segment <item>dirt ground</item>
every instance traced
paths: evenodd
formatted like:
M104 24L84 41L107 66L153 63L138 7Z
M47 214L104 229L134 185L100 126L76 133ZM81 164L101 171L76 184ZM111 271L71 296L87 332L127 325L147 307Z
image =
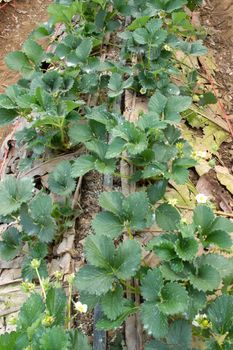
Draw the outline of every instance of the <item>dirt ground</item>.
M202 24L206 29L208 34L206 43L213 53L217 66L216 81L223 87L220 89L225 106L225 107L230 114L233 114L233 43L233 0L205 0L201 13L201 20Z

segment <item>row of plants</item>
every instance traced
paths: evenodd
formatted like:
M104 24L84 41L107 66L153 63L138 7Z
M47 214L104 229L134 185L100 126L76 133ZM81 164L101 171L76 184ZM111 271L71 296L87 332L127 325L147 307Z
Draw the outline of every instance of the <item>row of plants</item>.
M194 350L193 340L196 336L208 350L231 349L233 341L232 276L232 240L233 222L223 217L216 217L210 205L198 205L194 211L192 221L186 222L177 208L163 200L170 180L180 184L188 183L189 169L196 164L191 147L182 137L180 129L182 114L198 100L199 108L209 102L210 93L198 86L198 72L187 67L176 55L181 52L184 58L188 55L197 56L207 53L202 41L204 34L202 29L196 31L183 7L187 5L192 9L197 2L182 0L132 0L124 2L117 0L100 0L84 1L60 0L49 6L50 19L47 24L33 31L20 50L6 55L6 65L21 74L21 79L0 95L0 124L9 123L19 116L26 119L27 126L16 134L17 145L27 145L28 156L19 163L20 172L30 168L35 160L83 149L83 154L74 160L61 162L49 176L47 190L39 190L32 179L8 175L0 184L0 222L9 224L0 241L0 257L9 261L20 254L25 254L22 272L24 289L31 294L20 310L16 332L0 336L0 349L90 349L86 339L80 332L71 328L77 312L85 312L100 304L104 315L97 325L100 330L116 329L132 314L139 313L148 341L144 349L165 350ZM60 273L55 276L55 281L48 278L47 263L48 250L73 223L78 213L72 209L71 199L78 178L93 170L121 178L118 165L122 159L135 170L127 179L131 183L136 183L138 191L125 197L120 191L103 192L98 200L102 210L92 221L92 233L85 239L84 250L87 264L80 269L75 277L69 276L67 298L62 286ZM136 123L125 120L123 102L126 89L148 98L148 110L140 113ZM143 246L137 239L156 225L163 231ZM145 250L159 258L159 264L155 267L148 264L142 256ZM126 296L127 289L140 297L140 306ZM39 43L41 39L51 40L50 50L45 51ZM78 303L73 302L72 295L74 288L81 295ZM58 23L62 32L54 39ZM139 280L139 287L135 287L132 278ZM53 194L59 195L59 201L53 201ZM35 282L39 282L40 292L36 291ZM118 107L121 100L122 110Z

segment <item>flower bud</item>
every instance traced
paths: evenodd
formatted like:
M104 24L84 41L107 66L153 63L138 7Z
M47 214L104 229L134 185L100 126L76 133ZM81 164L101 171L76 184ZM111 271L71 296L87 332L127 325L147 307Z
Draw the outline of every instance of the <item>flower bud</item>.
M31 267L34 269L38 269L40 266L40 260L36 259L33 259L31 262Z
M54 317L50 315L46 315L42 321L42 325L44 325L46 327L50 327L54 322Z

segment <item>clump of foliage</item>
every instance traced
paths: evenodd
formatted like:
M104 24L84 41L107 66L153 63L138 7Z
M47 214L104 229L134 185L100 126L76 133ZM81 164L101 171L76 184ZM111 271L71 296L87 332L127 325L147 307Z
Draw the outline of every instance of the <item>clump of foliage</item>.
M0 337L0 348L6 350L36 349L40 350L51 349L66 350L77 349L90 350L91 348L86 337L76 329L70 329L71 314L70 313L71 307L72 279L68 279L69 287L69 294L68 299L64 290L61 285L60 280L61 276L57 275L55 282L49 281L49 279L43 280L39 272L40 264L40 260L33 259L31 263L31 267L39 277L40 284L42 295L36 291L36 285L33 283L25 282L21 285L25 292L29 293L29 297L22 306L19 313L18 319L13 321L16 323L16 332L6 333Z
M78 271L73 282L80 294L80 300L91 309L98 304L102 306L103 318L96 324L99 329L109 330L120 326L132 314L139 313L147 336L155 338L146 345L146 349L193 350L192 335L198 336L209 350L230 350L233 341L232 332L233 313L231 305L233 259L228 256L231 251L233 226L232 221L216 216L208 204L195 207L191 223L185 222L176 208L163 200L169 180L180 184L187 183L189 175L188 169L196 164L189 143L182 138L179 128L182 115L198 98L200 106L214 101L207 91L200 100L196 90L198 72L187 69L181 75L180 64L176 57L177 50L184 55L198 56L207 53L201 39L202 34L196 31L184 9L187 4L191 9L200 2L181 0L134 0L126 2L115 0L56 0L49 8L50 19L47 25L40 27L33 32L20 50L7 55L6 60L8 67L20 73L23 78L0 95L0 124L9 123L19 116L26 119L28 125L17 133L17 144L26 144L32 161L50 152L51 155L83 147L84 153L75 160L61 162L48 178L48 192L36 191L31 179L8 176L0 183L0 219L8 225L0 243L0 257L9 260L27 250L21 273L25 279L40 282L41 293L33 293L21 308L16 331L0 337L0 345L10 349L16 344L16 349L53 349L55 340L57 349L90 349L84 337L76 331L70 330L72 290L70 286L68 302L61 286L47 281L46 259L49 245L69 226L76 214L72 209L69 199L76 187L76 179L91 171L122 177L117 171L121 159L131 165L133 171L127 180L145 186L127 197L118 191L101 193L99 200L102 211L96 215L92 223L93 232L86 238L84 248L87 264ZM141 113L136 123L126 121L116 105L123 99L126 89L148 98L148 110ZM40 38L52 38L57 22L63 25L64 33L52 43L50 51L45 51L39 43ZM138 237L157 225L162 233L156 236L145 245L139 243ZM119 59L101 59L100 55L112 46L117 47ZM144 258L145 252L159 258L157 266L149 266ZM141 298L140 306L126 296L127 289ZM60 202L52 202L51 192L59 196ZM89 105L90 98L95 98L95 106ZM177 77L183 82L178 85L173 82ZM31 165L24 161L21 165L21 169ZM195 42L194 35L200 36Z

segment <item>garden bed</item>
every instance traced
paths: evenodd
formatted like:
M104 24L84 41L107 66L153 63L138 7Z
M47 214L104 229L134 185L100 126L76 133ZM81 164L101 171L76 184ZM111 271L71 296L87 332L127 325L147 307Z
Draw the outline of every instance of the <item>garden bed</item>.
M225 93L224 84L231 90L227 59L221 59L220 72L224 69L229 76L221 79L210 49L208 56L200 40L205 37L203 28L191 26L187 8L182 12L183 1L156 4L151 14L147 3L127 8L115 1L113 6L107 2L93 1L91 9L86 2L81 9L76 1L68 6L56 4L49 8L54 27L40 27L18 53L8 55L6 61L9 67L22 75L25 80L18 84L16 96L9 90L0 100L2 117L9 121L17 119L2 147L0 209L3 237L0 247L3 257L10 261L1 261L2 332L15 329L11 319L13 314L17 313L26 297L21 290L21 267L23 263L23 278L30 281L23 284L25 290L29 292L36 288L37 294L32 293L19 315L17 333L0 338L3 344L23 343L34 348L41 334L40 349L52 348L55 337L61 336L56 349L69 349L73 346L90 349L85 339L73 329L82 330L94 344L94 349L169 349L172 342L174 349L219 349L230 350L232 345L231 326L225 325L225 319L231 301L233 265L231 236L233 211L231 153L232 147L230 97ZM221 8L210 8L207 2L200 15L204 26L211 10L218 16ZM36 10L28 4L28 9L4 8L13 18L16 9L21 16ZM225 326L220 330L215 314L220 306L225 311L222 322ZM15 84L15 74L3 70L2 79L9 78L4 84ZM16 202L1 202L15 188ZM28 319L26 307L35 309L36 319ZM24 336L29 321L36 326L30 335ZM92 307L103 310L93 321ZM22 42L13 43L9 50L18 49ZM210 35L206 42L209 47L214 45ZM194 13L192 21L197 25L198 13ZM212 15L211 29L218 25ZM41 10L37 20L45 15ZM225 36L219 32L218 40ZM20 192L21 185L25 192Z

